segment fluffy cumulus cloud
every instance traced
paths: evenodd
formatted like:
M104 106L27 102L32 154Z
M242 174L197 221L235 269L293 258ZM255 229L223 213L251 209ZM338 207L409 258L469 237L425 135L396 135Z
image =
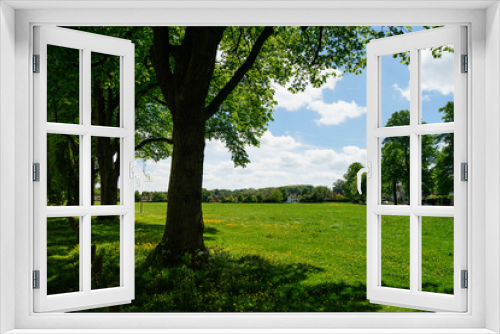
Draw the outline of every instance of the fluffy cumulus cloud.
M435 92L444 95L449 95L454 93L454 78L453 73L454 53L443 52L441 58L434 58L430 49L423 49L421 52L421 88L423 92ZM393 88L405 99L410 100L410 89L408 84L407 88L402 88L397 84L393 84ZM429 100L429 95L423 95L423 100Z
M442 52L442 58L433 58L430 49L425 49L421 51L421 71L422 81L421 85L423 91L436 91L443 95L448 95L453 93L454 89L454 81L453 72L454 54L447 52Z
M264 134L259 148L253 147L248 149L251 162L246 168L235 167L230 158L230 154L221 141L211 141L207 143L205 154L204 175L203 186L208 189L223 188L229 189L246 188L255 188L296 184L331 185L337 178L341 178L351 163L356 162L366 163L366 150L356 146L346 146L338 151L326 148L308 145L290 136L275 136L269 131ZM146 170L153 176L151 182L146 184L146 190L167 190L168 176L170 169L170 158L156 163L146 164Z
M304 91L294 94L289 91L285 88L275 84L273 86L275 90L275 99L278 104L278 108L282 108L291 112L305 108L318 114L320 118L315 120L318 125L339 125L349 118L356 118L366 112L366 108L357 105L354 101L348 102L340 100L332 103L328 103L324 101L325 94L325 90L334 90L337 84L342 78L340 71L336 71L338 77L330 77L325 84L318 88L314 88L312 85L308 85Z
M297 111L307 106L314 101L322 100L323 96L323 91L326 89L335 89L337 82L341 80L341 72L337 70L334 72L338 75L335 77L329 77L325 83L321 87L317 88L314 87L310 84L307 85L304 91L294 94L287 89L290 85L283 87L277 84L272 84L275 91L274 97L277 103L279 108L282 108L288 111Z
M355 101L348 102L340 100L336 102L330 103L326 103L321 100L313 101L308 107L308 109L312 110L319 114L320 118L315 120L318 125L338 125L342 123L349 118L355 118L360 116L366 112L366 107L359 106Z
M392 87L398 92L400 93L401 97L405 98L406 100L410 101L410 88L408 84L408 87L405 89L401 88L396 82Z

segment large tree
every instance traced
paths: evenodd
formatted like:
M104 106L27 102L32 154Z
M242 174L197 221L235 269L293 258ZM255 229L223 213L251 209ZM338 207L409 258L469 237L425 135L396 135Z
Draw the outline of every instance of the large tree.
M151 59L163 97L162 103L167 107L173 123L172 139L173 147L168 193L168 205L165 232L154 253L154 257L161 265L177 264L184 254L189 254L194 262L198 258L206 258L207 253L203 240L204 227L201 204L204 152L206 139L221 139L230 151L235 165L245 166L249 161L245 147L249 145L257 146L268 122L272 120L274 85L286 86L292 92L302 91L309 84L318 87L329 78L341 72L359 74L366 65L365 44L371 39L405 32L409 28L395 27L279 27L155 27Z

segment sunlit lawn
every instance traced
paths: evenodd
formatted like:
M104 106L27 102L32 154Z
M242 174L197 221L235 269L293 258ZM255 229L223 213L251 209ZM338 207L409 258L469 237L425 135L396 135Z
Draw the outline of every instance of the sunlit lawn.
M131 304L122 307L121 311L142 312L350 312L412 311L407 309L371 304L366 299L366 206L344 203L302 204L224 204L212 203L204 205L205 231L205 242L211 253L211 262L202 270L192 270L184 265L168 269L153 269L143 264L147 255L162 237L165 221L166 203L143 203L143 214L136 204L136 298ZM425 218L422 229L423 241L423 286L425 291L452 293L453 223L452 218ZM382 281L385 286L409 288L409 226L407 217L383 217L382 237ZM112 251L118 252L115 242L106 243L106 239L115 240L109 229L99 228L101 222L94 222L98 256L102 255L104 263L102 274L97 273L96 283L112 286L117 260ZM54 248L49 264L56 268L63 265L67 268L78 259L73 246ZM60 271L53 269L50 280L64 286L79 286ZM64 223L60 221L59 226L62 231Z

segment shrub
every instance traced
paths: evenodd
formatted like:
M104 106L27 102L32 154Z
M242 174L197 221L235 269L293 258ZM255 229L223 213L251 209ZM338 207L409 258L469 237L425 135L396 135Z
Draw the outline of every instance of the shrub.
M155 202L167 202L167 197L165 193L159 192L155 192L157 193L153 193L152 201Z
M249 194L245 199L244 201L247 203L253 203L257 202L257 201L256 197L251 194Z
M341 194L336 194L333 199L335 201L345 201L345 196Z
M268 202L278 203L283 201L283 196L281 191L277 188L275 188L268 197L267 199L267 203Z

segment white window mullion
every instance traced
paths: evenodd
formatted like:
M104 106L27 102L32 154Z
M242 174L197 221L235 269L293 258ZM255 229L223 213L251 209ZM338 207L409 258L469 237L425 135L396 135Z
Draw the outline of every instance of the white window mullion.
M130 289L130 295L133 296L135 291L135 287L133 283L135 262L135 208L133 174L132 168L134 167L135 153L134 147L135 143L135 106L134 85L134 47L132 44L132 53L121 57L121 97L120 101L121 119L122 125L127 134L122 140L121 146L123 157L121 167L122 182L121 203L126 209L127 213L122 216L121 223L122 232L121 235L121 245L131 245L131 247L120 247L121 257L120 255L122 272L121 279L121 285Z
M468 270L467 255L467 225L466 221L467 217L467 206L459 203L467 203L467 186L470 181L466 182L461 180L461 163L468 163L467 148L467 124L466 117L458 117L466 114L467 98L467 74L460 73L461 65L461 55L467 54L466 35L466 27L461 27L460 32L461 36L455 44L454 67L454 72L457 73L454 79L455 92L454 97L454 122L455 126L454 143L454 190L455 204L454 233L455 237L454 242L454 252L455 256L454 267L455 282L454 287L456 293L462 300L466 301L468 290L461 288L461 270ZM471 70L471 63L469 60L469 73ZM469 272L469 281L473 274ZM472 175L469 168L468 176Z
M33 228L35 236L41 236L38 244L40 248L34 248L33 256L34 260L34 270L40 270L40 289L35 290L34 297L34 302L39 303L47 294L47 218L45 210L47 201L47 142L47 131L46 127L47 111L47 86L44 84L47 80L47 63L41 61L39 66L40 72L33 77L34 86L34 104L41 107L34 114L34 127L35 131L34 140L34 163L39 163L40 181L33 184L34 197L33 201L34 205L34 209ZM47 46L39 29L35 29L34 33L35 37L34 50L34 54L39 54L41 59L47 59Z
M420 153L419 136L412 131L410 135L410 169L409 173L410 177L409 184L410 182L410 208L412 212L410 215L410 290L412 294L418 292L421 272L420 261L420 248L419 217L413 213L420 202ZM419 75L420 69L419 62L419 53L418 49L412 48L410 53L410 126L412 130L419 124L420 117L420 80Z
M87 48L82 51L82 71L81 80L82 86L80 90L82 107L81 112L82 119L81 123L86 132L85 134L81 135L82 141L81 140L82 154L80 160L80 172L81 186L83 197L81 201L87 211L91 205L91 170L92 166L91 139L91 135L89 130L91 123L91 51ZM91 291L91 216L88 210L81 220L83 225L80 243L80 255L81 261L80 265L81 271L81 279L83 287L82 291L89 295Z
M380 252L380 216L373 211L374 207L380 204L380 197L377 191L381 177L380 174L380 161L379 157L380 151L380 139L374 133L381 121L378 110L380 109L380 92L378 89L381 80L380 75L380 59L375 55L368 53L367 58L367 83L369 88L371 82L379 83L371 91L368 87L367 104L367 161L371 163L372 173L372 177L367 179L367 263L367 298L371 298L370 294L377 288L380 283L380 263L381 259Z

